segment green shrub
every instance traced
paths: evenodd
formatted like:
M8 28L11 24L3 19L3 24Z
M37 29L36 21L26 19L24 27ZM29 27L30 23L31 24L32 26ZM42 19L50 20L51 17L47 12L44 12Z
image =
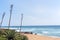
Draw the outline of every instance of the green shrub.
M8 40L6 38L0 37L0 40Z
M10 39L15 40L27 40L29 39L25 36L23 35L19 35L21 34L14 31L16 30L4 30L4 32L1 31L0 34L0 40L12 40Z

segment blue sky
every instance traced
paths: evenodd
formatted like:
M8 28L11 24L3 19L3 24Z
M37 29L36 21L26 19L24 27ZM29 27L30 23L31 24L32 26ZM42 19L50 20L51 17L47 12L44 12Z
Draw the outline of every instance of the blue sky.
M20 25L21 13L25 14L24 15L23 21L23 25L60 25L60 0L0 0L0 21L1 23L1 18L4 11L6 14L4 18L3 24L1 25L6 26L8 26L9 17L10 13L10 5L13 4L14 5L13 8L12 20L11 21L11 26L19 26Z

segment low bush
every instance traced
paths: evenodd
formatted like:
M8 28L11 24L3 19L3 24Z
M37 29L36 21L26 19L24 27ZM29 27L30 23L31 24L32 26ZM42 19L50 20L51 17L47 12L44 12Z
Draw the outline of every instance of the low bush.
M29 39L25 36L23 35L19 35L21 34L14 31L16 30L3 30L5 31L0 31L0 40L27 40Z

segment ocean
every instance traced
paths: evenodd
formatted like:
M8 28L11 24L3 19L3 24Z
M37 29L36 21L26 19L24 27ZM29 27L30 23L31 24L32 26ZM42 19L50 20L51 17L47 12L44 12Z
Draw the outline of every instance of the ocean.
M59 26L55 25L56 26L22 26L21 29L22 32L31 32L39 34L38 35L51 36L60 37L60 24ZM10 29L15 29L18 33L19 31L19 27L21 26L10 26ZM2 26L2 28L6 28L7 30L8 26Z

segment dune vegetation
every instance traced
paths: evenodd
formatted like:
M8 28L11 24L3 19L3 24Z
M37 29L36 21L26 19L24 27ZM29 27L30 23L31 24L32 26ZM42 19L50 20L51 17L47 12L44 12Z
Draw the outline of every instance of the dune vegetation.
M22 35L19 33L15 32L15 30L0 30L0 40L28 40L28 38L26 36Z

